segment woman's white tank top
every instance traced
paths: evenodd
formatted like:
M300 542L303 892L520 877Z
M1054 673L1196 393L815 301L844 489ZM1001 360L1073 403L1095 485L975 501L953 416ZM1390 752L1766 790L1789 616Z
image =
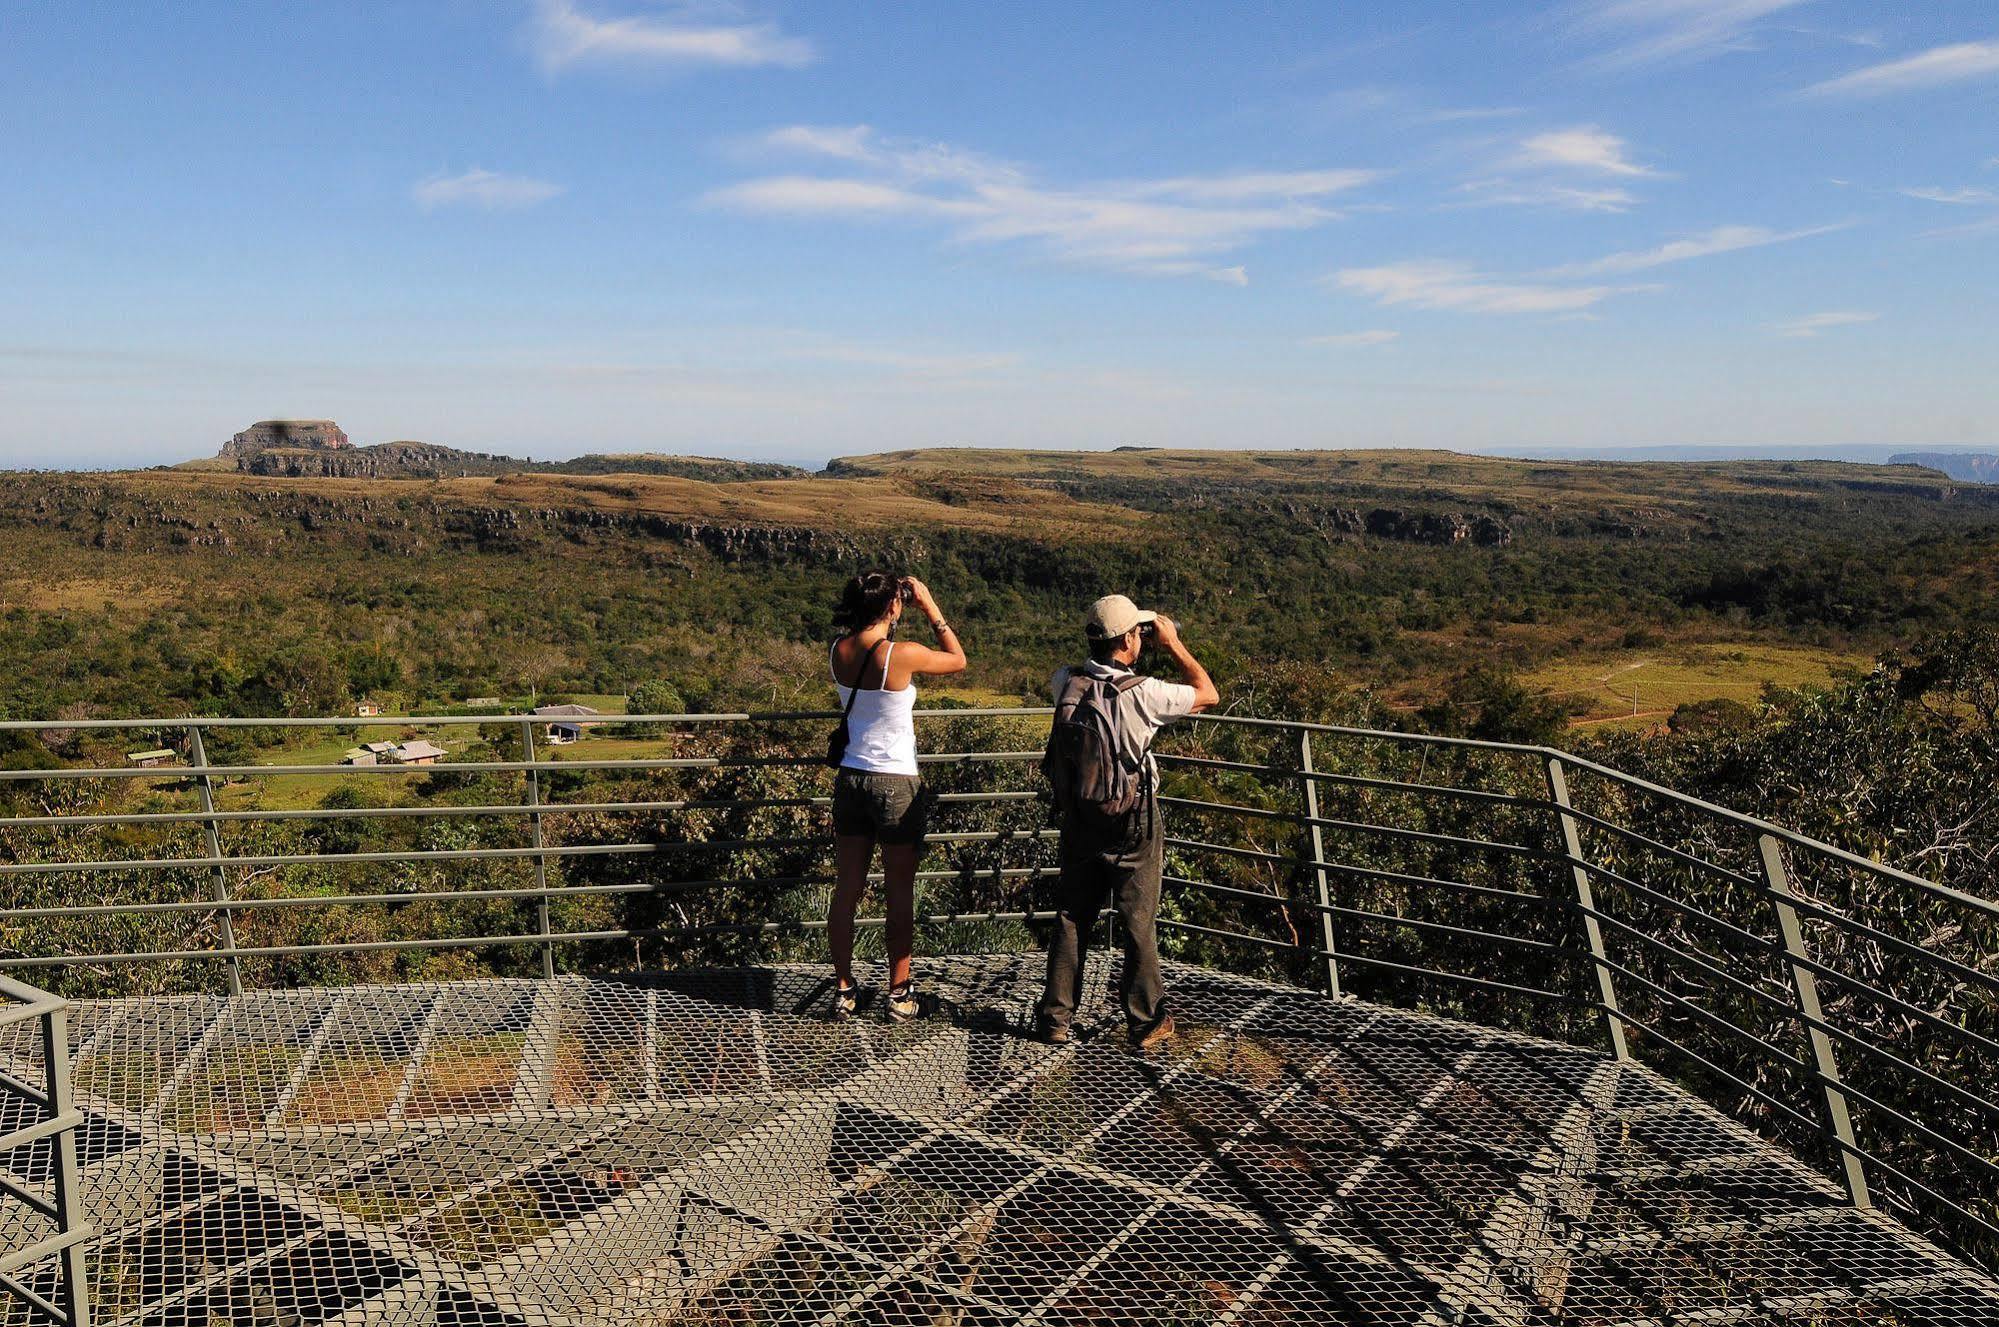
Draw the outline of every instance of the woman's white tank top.
M834 682L843 709L852 697L852 707L848 718L849 738L842 766L869 772L910 775L918 775L913 714L916 698L915 684L896 691L865 687L857 693L839 682L835 675ZM879 683L886 683L894 645L891 641L882 656Z

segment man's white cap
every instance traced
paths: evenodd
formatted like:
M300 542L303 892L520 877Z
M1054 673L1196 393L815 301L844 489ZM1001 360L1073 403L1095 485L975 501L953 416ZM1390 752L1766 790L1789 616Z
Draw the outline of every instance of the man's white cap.
M1090 638L1104 640L1121 638L1135 628L1153 622L1158 615L1153 611L1140 609L1125 595L1110 595L1101 598L1091 605L1086 615L1085 624L1086 633Z

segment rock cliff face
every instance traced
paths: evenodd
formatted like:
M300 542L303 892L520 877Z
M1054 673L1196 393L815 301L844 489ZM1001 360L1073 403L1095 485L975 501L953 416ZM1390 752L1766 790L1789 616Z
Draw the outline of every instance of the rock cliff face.
M465 451L434 444L406 441L336 449L273 447L238 457L238 470L257 475L293 477L390 478L435 478L506 474L527 468L524 463L514 458Z
M283 448L328 451L349 449L353 446L347 436L333 420L264 420L233 436L221 449L219 457L237 460L240 468L243 459L270 448Z
M1890 456L1888 463L1892 465L1915 465L1937 470L1961 482L1999 484L1999 454L1924 452L1909 452Z

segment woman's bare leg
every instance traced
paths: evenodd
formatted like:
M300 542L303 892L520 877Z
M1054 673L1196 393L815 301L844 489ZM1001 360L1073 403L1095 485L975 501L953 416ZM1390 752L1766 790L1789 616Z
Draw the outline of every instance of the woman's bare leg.
M905 986L910 981L914 919L914 880L922 850L920 846L912 844L892 845L884 844L881 848L886 889L886 943L890 966L890 988L895 989Z
M852 965L854 922L857 908L866 887L868 871L874 846L872 839L866 836L842 835L836 838L836 885L829 905L827 932L831 963L836 977L842 985L853 985Z

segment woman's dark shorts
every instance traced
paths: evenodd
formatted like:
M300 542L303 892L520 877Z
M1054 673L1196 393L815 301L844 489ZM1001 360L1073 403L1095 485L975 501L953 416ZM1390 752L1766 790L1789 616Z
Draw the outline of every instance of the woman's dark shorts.
M917 775L878 773L843 767L836 772L832 801L833 828L836 835L868 837L883 845L921 845L926 832L931 798Z

